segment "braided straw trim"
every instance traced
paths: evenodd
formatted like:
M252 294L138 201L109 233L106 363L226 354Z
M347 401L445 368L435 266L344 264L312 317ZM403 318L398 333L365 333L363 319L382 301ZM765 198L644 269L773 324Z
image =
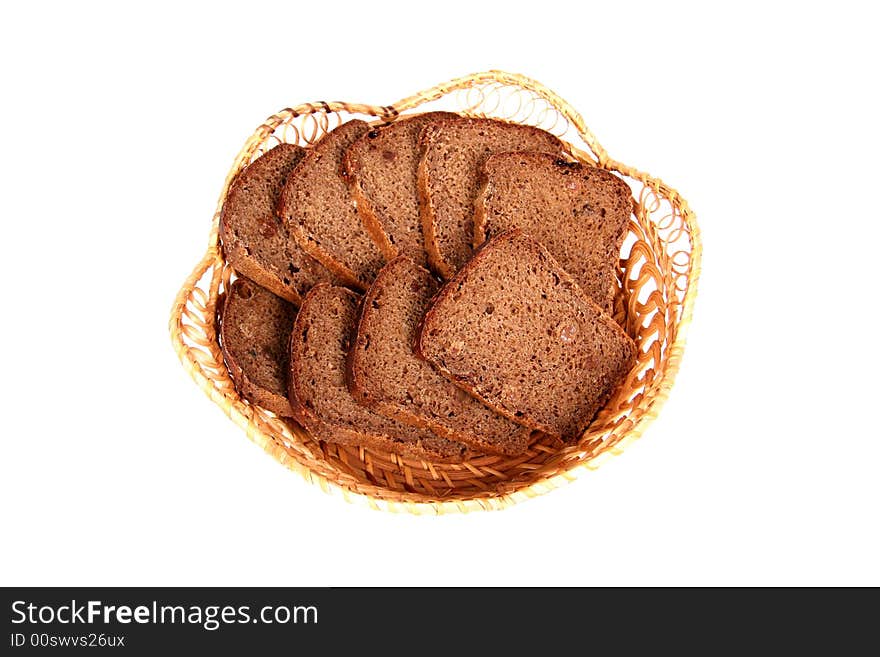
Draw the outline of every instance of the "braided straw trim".
M383 510L435 514L499 509L546 492L598 466L640 436L666 400L679 367L691 317L700 268L701 244L695 216L679 193L660 180L610 158L578 114L567 102L539 83L523 76L499 71L490 71L453 79L387 106L331 102L307 103L275 113L259 126L237 155L223 185L210 230L207 250L179 291L172 307L170 329L174 350L196 383L252 440L281 463L327 491L339 493L348 501ZM280 142L309 145L347 119L358 117L378 124L393 121L400 113L415 110L449 109L473 116L486 116L539 126L565 139L577 160L619 173L633 188L636 205L622 253L614 316L640 347L637 365L576 445L562 446L547 438L517 457L483 455L462 464L434 464L375 450L319 443L301 428L239 398L224 363L218 339L218 304L234 273L223 258L219 241L219 214L228 189L243 167Z

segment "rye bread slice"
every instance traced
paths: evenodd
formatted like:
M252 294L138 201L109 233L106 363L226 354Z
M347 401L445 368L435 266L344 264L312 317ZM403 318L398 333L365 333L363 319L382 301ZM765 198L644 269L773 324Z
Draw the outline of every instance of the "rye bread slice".
M420 325L417 347L422 356L453 381L514 421L568 441L578 438L634 364L637 346L610 317L586 296L543 246L516 228L491 239L439 292Z
M366 229L387 260L402 254L408 256L420 265L425 265L426 257L420 215L417 181L417 170L421 155L419 137L422 130L431 121L458 117L451 112L430 112L409 117L402 117L389 125L373 129L352 144L345 154L343 166L357 204L357 211Z
M342 159L346 150L358 139L371 130L368 124L359 120L350 120L328 133L313 146L289 175L278 205L278 212L297 244L350 286L366 290L378 271L384 263L384 258L365 230L358 216L351 190L342 175Z
M512 228L519 228L545 246L558 263L571 275L585 293L607 312L612 313L618 263L621 248L633 208L632 192L625 182L610 172L541 153L504 153L490 156L483 166L483 185L475 205L474 226L474 247L478 246L487 239Z
M429 429L438 435L462 442L480 451L508 455L519 455L528 448L531 431L496 413L475 398L458 388L413 352L413 344L418 326L439 285L430 273L405 256L400 256L389 263L381 270L364 299L358 323L356 339L349 353L347 372L349 387L356 400L385 415L422 429Z
M377 448L418 459L452 462L461 461L467 452L465 446L384 417L357 403L347 388L345 372L347 355L354 338L358 309L358 296L344 288L321 284L314 287L306 297L297 316L290 340L289 398L295 416L317 439L336 443Z
M240 395L251 402L284 417L293 417L292 409L287 398L287 382L289 363L289 340L296 313L295 306L246 278L240 277L232 283L224 298L220 328L222 352L230 375Z
M296 145L281 144L273 148L253 162L235 179L225 199L220 218L220 234L226 258L235 270L292 303L299 305L306 292L315 284L322 281L333 282L335 278L321 264L306 254L291 238L288 230L274 211L288 175L305 155L306 150Z
M473 251L473 217L474 205L480 186L481 166L490 155L501 152L542 151L561 155L565 150L563 143L556 137L538 128L489 119L459 117L430 123L424 129L419 139L424 153L418 169L418 182L421 201L421 217L429 263L433 270L447 280L469 259Z

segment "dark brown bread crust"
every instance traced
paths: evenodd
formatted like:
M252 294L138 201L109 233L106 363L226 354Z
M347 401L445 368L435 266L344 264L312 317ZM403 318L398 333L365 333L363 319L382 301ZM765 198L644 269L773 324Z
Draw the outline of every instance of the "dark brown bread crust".
M297 246L290 236L289 232L275 213L276 205L288 175L305 155L306 149L290 144L280 144L261 156L240 173L231 186L223 205L220 220L220 234L226 259L235 270L295 305L299 305L304 295L315 283L336 281L331 273Z
M474 226L474 245L514 227L519 228L541 243L580 286L582 290L606 312L611 313L617 284L616 275L621 249L633 208L632 192L627 184L611 172L541 153L504 153L490 156L483 165L482 186L475 205Z
M428 429L441 436L462 442L480 451L508 455L522 454L528 447L531 432L492 411L478 400L459 389L413 352L413 343L417 326L439 286L430 273L405 256L400 256L389 263L381 270L363 301L355 341L349 352L347 372L348 385L355 399L382 414L422 429Z
M323 284L314 287L306 297L297 316L290 338L290 355L289 398L296 419L319 440L343 444L370 447L394 452L408 457L439 462L459 462L469 455L463 444L450 441L386 418L358 404L346 387L345 370L348 349L354 337L358 306L358 296L343 288Z
M350 188L342 175L342 161L345 151L358 139L370 130L369 125L361 120L352 120L341 125L325 135L310 149L289 175L278 204L278 212L297 244L337 276L346 284L361 290L366 290L385 260L360 222Z
M343 167L357 205L357 210L366 230L388 261L401 254L409 257L420 265L425 265L426 259L420 216L417 176L418 165L421 155L419 136L425 125L432 121L458 116L449 112L429 112L397 119L390 125L375 128L359 139L347 150L343 162Z
M240 395L251 402L284 417L292 417L292 410L287 398L287 381L289 362L289 352L288 345L296 311L293 305L253 282L241 277L232 283L224 298L220 328L222 352L230 375Z
M424 128L420 138L423 154L418 171L418 185L421 202L421 219L429 265L441 277L448 279L472 256L474 203L480 186L480 173L483 163L491 154L501 152L540 151L561 155L566 152L565 146L557 137L535 127L489 119L459 117L430 123Z
M566 440L577 440L635 363L636 346L620 327L580 290L578 286L543 247L516 228L489 240L436 296L420 327L416 346L420 354L446 376L512 420Z

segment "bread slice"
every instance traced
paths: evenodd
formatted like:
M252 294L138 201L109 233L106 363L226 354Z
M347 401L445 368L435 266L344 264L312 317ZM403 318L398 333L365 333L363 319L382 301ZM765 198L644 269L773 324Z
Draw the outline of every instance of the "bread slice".
M349 353L347 372L349 387L356 400L385 415L420 428L426 428L441 436L462 442L479 451L517 456L527 449L531 432L495 412L454 385L413 352L413 343L418 325L439 285L430 273L405 256L399 256L382 269L365 297L358 323L356 339Z
M632 192L625 182L610 172L541 153L504 153L490 156L483 166L483 186L476 201L474 221L474 247L478 246L488 238L517 226L541 243L578 284L585 293L607 312L612 313L618 263L621 248L633 208Z
M220 327L222 353L231 377L239 394L249 401L284 417L292 417L293 413L287 398L287 382L289 362L289 340L296 313L295 306L246 278L240 277L233 282L224 297Z
M289 176L280 198L278 211L298 245L344 281L347 285L366 290L383 264L384 258L365 230L358 216L351 190L342 175L341 165L344 153L354 142L370 130L368 124L359 120L353 120L341 125L324 136L305 155Z
M435 272L448 280L472 255L474 205L480 185L480 174L483 163L492 154L502 152L539 151L560 154L565 150L561 140L538 128L494 120L461 117L433 122L424 128L420 140L424 153L418 171L418 182L421 199L421 217L429 263Z
M419 459L453 462L461 461L467 452L464 445L444 439L384 417L357 403L346 386L345 370L347 354L354 337L358 308L358 296L344 288L321 284L314 287L306 297L295 322L290 341L290 360L289 397L295 416L317 439L335 443L372 447Z
M417 345L421 355L456 383L514 421L568 441L578 438L634 365L637 346L610 317L591 301L542 245L515 228L490 240L439 292L421 324Z
M299 305L306 292L317 282L335 280L327 269L309 256L292 240L286 227L274 212L287 177L307 151L303 148L290 144L280 144L261 156L240 173L233 183L224 202L220 218L220 233L226 258L235 270L292 303Z
M392 124L371 130L355 142L346 152L343 163L344 170L357 203L357 209L365 228L388 260L401 254L409 257L421 266L427 263L419 211L419 199L417 185L417 168L421 156L419 138L422 129L430 122L441 119L458 117L451 112L430 112L409 117L401 117Z

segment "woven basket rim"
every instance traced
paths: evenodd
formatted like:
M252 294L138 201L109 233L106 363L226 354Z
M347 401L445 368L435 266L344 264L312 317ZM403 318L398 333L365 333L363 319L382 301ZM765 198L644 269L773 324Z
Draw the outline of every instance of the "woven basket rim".
M339 493L346 501L376 509L395 512L404 511L418 515L500 509L547 492L599 466L611 456L617 455L641 436L665 402L679 368L693 311L701 265L702 245L695 215L681 195L659 179L612 159L586 125L580 114L564 100L535 80L518 74L491 70L452 79L386 106L339 102L305 103L284 109L268 118L245 143L232 165L219 197L206 251L178 292L173 305L169 325L173 347L184 367L199 386L251 439L280 462L329 493ZM212 269L212 289L218 289L223 261L219 238L219 213L232 180L247 163L255 148L266 140L285 120L305 114L344 112L372 115L379 121L393 120L399 115L452 92L484 84L497 84L515 86L530 91L550 103L575 129L588 149L583 151L572 145L573 153L581 160L593 160L596 165L640 181L667 199L674 200L679 208L690 239L689 270L675 338L667 347L668 355L646 412L636 419L613 447L583 461L576 462L553 475L526 484L513 491L500 493L490 489L480 493L444 498L408 491L404 493L390 489L380 497L351 489L346 483L352 476L340 472L334 481L301 462L289 451L294 445L281 445L276 435L285 428L272 414L242 401L235 392L221 358L222 373L196 347L207 349L213 346L207 336L183 321L185 317L192 321L193 315L187 304L206 315L216 310L216 298L210 298L197 284ZM227 385L222 389L218 383L225 376ZM184 339L194 344L191 348Z

